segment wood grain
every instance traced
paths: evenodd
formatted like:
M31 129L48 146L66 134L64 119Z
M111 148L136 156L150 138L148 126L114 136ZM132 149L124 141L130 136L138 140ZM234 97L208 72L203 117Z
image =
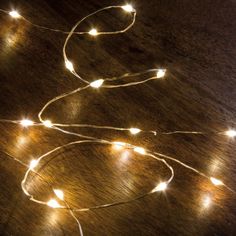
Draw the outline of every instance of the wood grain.
M147 1L135 0L133 4L137 10L138 15L136 25L124 35L100 37L95 39L87 37L73 37L69 47L70 57L75 61L80 74L92 80L98 78L163 66L168 69L167 80L155 81L141 86L111 90L88 90L65 99L50 107L44 115L54 122L64 122L87 123L128 127L135 126L145 129L165 131L174 130L223 131L235 125L236 101L236 51L235 44L236 6L234 1L206 0L193 1L189 0L153 0ZM130 204L86 213L77 214L81 222L85 235L213 235L236 235L236 212L235 195L223 188L212 187L206 180L176 164L171 163L175 169L175 179L165 194L156 194ZM65 35L39 30L26 23L12 20L6 14L0 14L0 117L7 119L20 119L26 116L37 121L37 113L48 100L64 92L83 85L65 70L62 55L62 49ZM46 160L40 172L54 185L64 189L69 201L74 205L81 207L129 198L149 190L168 175L167 169L158 162L132 154L126 159L106 145L77 145L55 155ZM76 224L68 213L38 205L29 201L21 191L20 184L26 169L8 158L4 151L9 153L27 163L32 159L57 146L76 139L47 129L36 127L26 130L11 124L0 124L1 135L0 144L0 235L78 235ZM235 181L236 175L235 142L219 135L197 136L182 135L164 136L141 135L132 137L124 133L96 130L80 129L82 133L115 140L125 141L152 149L175 157L211 176L216 176L236 190ZM0 8L9 9L14 6L27 18L35 23L65 30L69 30L78 19L104 6L113 5L120 5L120 1L71 0L65 1L57 0L11 1L1 0ZM97 24L100 29L113 30L126 24L130 18L116 11L100 14L81 27L86 29ZM43 198L48 199L51 193L37 176L32 183L32 189ZM212 203L207 209L203 209L203 201L206 196L212 197Z

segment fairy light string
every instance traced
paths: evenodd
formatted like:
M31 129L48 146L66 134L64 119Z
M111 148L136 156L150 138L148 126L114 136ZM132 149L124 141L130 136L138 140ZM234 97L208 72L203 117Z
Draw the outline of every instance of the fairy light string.
M142 132L154 135L173 135L178 134L187 135L206 135L207 133L199 131L185 131L181 130L164 132L152 130L143 130L137 127L126 128L109 126L104 126L89 124L79 124L53 123L47 119L43 119L43 114L47 108L57 101L61 99L91 88L94 89L112 89L140 85L146 83L152 80L164 79L166 75L166 69L162 68L156 69L150 69L145 71L133 73L128 73L115 77L103 78L90 82L87 78L83 78L77 73L76 69L78 66L73 63L69 58L66 50L70 40L73 35L78 35L87 34L91 37L96 37L100 35L111 35L124 33L130 29L134 24L136 19L136 10L129 4L122 6L109 6L98 10L84 17L75 24L70 31L64 31L59 29L55 29L35 24L30 21L21 15L16 10L8 11L0 9L0 12L4 13L17 20L22 20L39 29L66 34L67 35L62 49L65 66L69 72L86 85L62 94L52 99L46 103L38 113L39 122L32 121L28 119L18 120L12 120L0 119L0 123L11 123L23 126L25 128L29 128L33 126L43 126L68 135L72 135L84 139L65 144L57 147L44 154L27 164L10 154L5 152L7 156L27 168L23 179L21 183L22 190L31 201L54 208L68 210L70 214L75 220L78 226L79 232L81 236L84 234L80 223L78 219L75 215L75 212L80 212L93 210L110 207L122 204L130 203L154 193L166 190L171 182L174 178L174 169L168 162L175 162L187 169L194 172L210 181L214 186L222 186L234 193L236 192L220 180L214 177L205 174L195 168L184 163L176 158L160 153L151 151L128 143L111 141L92 136L83 135L83 134L69 131L65 129L74 127L92 129L97 129L114 130L122 132L127 132L131 135L138 135ZM129 149L136 153L153 159L164 165L169 171L169 178L159 184L149 191L131 199L87 207L79 208L71 207L64 194L63 190L55 189L38 173L37 169L41 161L56 152L72 145L82 145L86 143L114 146L118 149ZM111 9L116 9L121 10L128 14L132 17L131 22L123 29L115 31L101 32L94 28L84 32L77 30L81 23L85 21L92 16L96 14ZM44 180L53 191L55 198L44 201L31 193L27 187L27 180L32 171L34 173ZM149 78L137 81L125 82L118 84L112 84L113 81L117 81L143 75L149 73L154 74ZM236 131L232 129L222 132L215 132L215 134L227 136L231 138L236 137Z

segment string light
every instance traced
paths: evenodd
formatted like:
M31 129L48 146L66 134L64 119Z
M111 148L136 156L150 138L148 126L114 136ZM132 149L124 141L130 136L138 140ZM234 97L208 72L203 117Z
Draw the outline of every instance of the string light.
M64 194L62 190L57 189L53 189L53 190L55 194L60 200L64 200Z
M121 142L113 142L113 146L116 150L120 150L124 148L126 145L125 143Z
M50 199L47 203L48 206L52 208L61 208L61 205L54 199Z
M142 196L142 197L160 191L165 191L174 177L174 171L170 164L166 161L173 161L190 170L210 180L214 185L218 186L222 185L232 192L235 192L221 181L213 177L209 177L198 170L182 162L177 159L158 152L152 152L141 147L134 146L128 143L118 142L114 142L96 137L86 136L79 133L64 130L63 127L80 127L98 129L105 129L123 131L128 131L134 135L135 135L143 131L137 128L123 128L85 124L54 124L49 120L43 120L42 115L46 108L55 102L61 99L81 91L88 89L89 87L98 88L102 86L106 81L106 83L103 87L111 89L133 86L146 83L157 78L163 78L166 74L166 69L151 69L144 72L134 73L130 73L116 77L96 80L91 83L76 73L72 62L68 60L66 49L69 41L73 34L89 34L92 36L96 36L99 34L116 34L123 33L132 27L135 22L136 16L136 10L129 4L122 6L111 6L100 9L78 21L72 28L71 31L67 32L61 30L49 28L34 24L22 17L23 20L40 29L46 29L51 31L64 33L68 34L63 47L63 54L66 68L77 78L87 85L58 96L47 102L45 106L39 112L38 117L41 123L36 123L30 120L26 119L19 121L0 120L0 122L9 122L19 124L25 127L39 124L63 133L72 135L84 139L77 141L71 142L60 146L53 149L44 154L37 159L32 160L29 165L21 185L23 192L28 196L30 200L36 203L46 205L52 208L66 208L76 221L79 227L81 236L83 235L82 229L78 219L73 213L77 211L87 211L109 207L134 201L141 197L136 197L127 201L115 202L108 204L99 205L89 208L71 208L65 200L64 202L64 194L62 190L58 189L53 189L54 194L59 200L63 201L66 207L61 206L55 199L51 199L47 202L42 201L28 192L26 187L28 176L31 171L36 172L35 168L39 163L43 159L54 153L56 151L61 150L71 145L89 143L95 143L111 145L118 150L125 148L132 150L137 153L154 159L160 162L167 167L171 174L169 178L164 182L159 183L155 188ZM89 17L101 12L113 8L120 8L127 12L132 13L132 21L125 29L111 32L99 32L94 28L87 32L76 31L78 26ZM129 77L139 76L146 73L156 73L149 78L134 82L120 83L117 82L119 79L123 79ZM174 131L170 132L144 131L155 135L160 134L170 135L179 134L187 134L196 135L203 134L203 132L189 131ZM229 130L223 133L223 134L233 138L236 134L236 130ZM10 12L2 11L8 13L11 17L16 18L21 17L16 10ZM208 195L203 202L204 207L208 207L211 202L211 198ZM13 159L23 164L21 161L14 157ZM116 80L117 84L112 84L112 82Z
M22 126L27 128L28 127L33 125L35 123L33 121L26 119L24 119L20 121L20 123Z
M234 138L236 135L236 131L231 129L231 130L226 131L225 134L231 138Z
M122 9L126 11L127 12L133 12L136 10L131 6L133 5L127 4L123 6L122 5Z
M168 184L166 182L162 182L158 184L152 191L152 192L165 191L167 188Z
M93 36L97 36L98 35L98 31L94 28L90 30L89 33L89 34Z
M75 71L74 70L74 67L72 62L68 60L66 60L65 63L66 68L71 72Z
M16 18L20 18L20 14L15 10L11 11L10 10L9 14L11 17Z
M99 79L95 81L90 83L90 86L94 88L98 88L101 87L104 82L104 80L103 79Z
M140 133L142 131L140 129L136 128L130 128L129 130L131 134L135 135L136 134Z
M68 205L68 203L64 201L64 195L62 191L57 189L53 189L55 194L59 199L63 199L63 200L71 214L75 211L88 211L93 209L97 209L114 206L118 204L123 204L134 201L138 198L136 196L135 198L125 201L115 202L108 204L99 205L89 208L77 208L71 209ZM53 155L53 153L66 148L72 145L78 144L93 143L98 143L106 145L108 144L113 146L114 142L110 142L106 140L97 140L91 139L93 140L82 140L71 142L67 144L62 145L53 149L39 157L38 161L40 161L45 158L46 158L50 155ZM27 182L27 179L30 173L30 168L26 173L22 182L22 188L24 192L27 196L30 196L30 200L31 200L37 203L45 204L51 207L58 208L65 208L56 202L54 200L56 199L52 199L48 202L41 201L40 199L36 199L35 197L30 194L25 186ZM168 179L166 183L170 183L172 180L174 176L174 172L172 167L164 160L157 157L156 155L152 154L148 154L146 153L145 155L156 160L161 162L170 170L171 174L170 178ZM144 196L142 193L142 197L153 193L153 191L149 191ZM129 145L130 149L133 145ZM122 144L122 141L117 143ZM124 144L127 145L127 143Z
M166 69L158 69L156 75L157 78L161 78L165 76L166 72Z
M145 155L146 154L146 150L144 148L140 147L136 147L135 146L134 151L140 154Z
M44 122L43 120L43 125L48 128L51 128L53 125L51 121L49 120L45 120Z
M30 162L29 169L32 170L38 165L39 161L35 159L34 159Z
M211 182L215 185L218 186L223 185L223 182L222 181L217 179L213 177L210 177Z

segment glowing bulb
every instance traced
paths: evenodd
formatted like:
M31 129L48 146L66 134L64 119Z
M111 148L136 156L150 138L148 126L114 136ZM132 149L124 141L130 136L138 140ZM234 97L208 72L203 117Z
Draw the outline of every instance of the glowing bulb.
M141 147L136 147L135 146L134 151L140 154L145 155L146 153L145 149Z
M66 68L70 71L73 72L74 71L74 67L72 62L68 60L66 60L65 63Z
M29 166L30 170L32 170L38 165L39 161L34 159L34 160L31 161Z
M225 134L228 136L232 138L236 136L236 131L231 129L231 130L226 131Z
M55 194L60 200L64 200L64 194L62 190L57 189L53 189L53 190Z
M93 36L97 36L98 35L98 31L95 29L91 29L88 33Z
M120 150L124 148L126 144L122 142L113 142L113 146L116 150Z
M129 130L131 134L135 134L134 135L139 133L140 131L141 133L141 130L137 128L130 128Z
M24 120L21 120L20 124L24 127L32 126L34 123L33 121L26 119L22 119Z
M16 11L14 10L10 12L9 11L9 15L14 18L19 18L20 16L20 14Z
M168 184L166 182L162 182L158 184L151 192L154 193L152 192L165 191L167 188Z
M158 69L156 75L157 78L161 78L165 76L166 70L167 69Z
M98 79L100 80L97 80L93 82L90 83L90 86L94 88L98 88L101 87L104 82L104 80L102 79Z
M60 208L61 207L59 203L54 199L52 199L48 201L47 204L49 207L56 208Z
M133 12L136 10L131 6L133 5L127 4L123 6L122 5L122 9L126 11L127 12Z
M46 127L51 128L53 126L51 121L49 120L45 120L44 122L43 120L43 125Z
M223 182L222 181L217 179L213 177L210 178L210 179L213 184L217 186L222 185L223 185Z

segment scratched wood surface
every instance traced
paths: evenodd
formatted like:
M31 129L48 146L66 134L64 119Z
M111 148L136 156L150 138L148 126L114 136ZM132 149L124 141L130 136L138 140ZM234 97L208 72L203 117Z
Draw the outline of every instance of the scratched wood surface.
M139 127L143 129L164 131L179 130L194 130L208 132L210 135L196 136L189 135L157 136L143 134L133 137L126 133L86 129L74 130L82 133L115 141L124 141L172 156L196 168L210 176L214 176L220 179L236 190L235 180L236 176L235 141L223 136L212 134L212 131L223 131L231 127L236 127L236 50L235 46L236 30L236 5L234 1L206 0L193 1L189 0L152 0L148 1L134 0L133 4L137 11L137 20L135 26L128 32L122 35L110 36L103 36L93 39L87 36L73 37L70 43L68 52L80 74L92 81L98 78L112 76L154 68L163 67L168 70L165 80L157 80L140 86L110 90L87 90L64 99L51 106L43 116L55 122L68 123L85 123L123 127ZM236 235L236 202L235 195L224 188L216 188L203 178L171 161L175 172L175 178L165 193L158 193L133 203L96 211L77 214L86 235L218 235ZM20 20L12 20L8 15L0 13L0 118L16 120L25 117L37 121L37 113L47 101L62 93L83 85L64 68L62 48L66 35L37 29ZM84 207L130 198L150 190L160 181L168 177L169 173L161 163L135 154L119 152L106 145L87 144L74 146L49 157L40 168L40 173L55 186L64 190L68 200L73 206ZM30 202L22 192L20 184L26 169L8 157L6 152L27 163L53 148L77 139L42 127L34 127L26 130L11 124L0 124L0 235L33 235L37 236L50 235L79 235L76 223L66 211L56 210ZM17 8L21 13L32 22L50 27L68 30L82 17L100 8L110 5L121 5L120 1L70 0L66 1L58 0L10 1L0 0L0 8L5 9ZM128 15L120 11L109 11L92 18L80 27L82 31L94 26L106 30L115 30L127 24L130 19ZM33 193L45 200L53 195L40 178L34 177L31 182ZM211 199L210 205L206 207L206 199Z

